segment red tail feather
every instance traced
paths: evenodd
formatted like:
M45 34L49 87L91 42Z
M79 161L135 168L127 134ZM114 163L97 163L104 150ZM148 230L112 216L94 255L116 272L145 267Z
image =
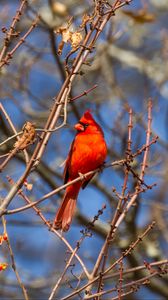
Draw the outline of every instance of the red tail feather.
M69 186L66 190L63 201L60 207L57 212L54 222L54 227L57 229L61 229L64 231L68 231L69 228L72 221L72 218L74 214L76 205L77 198L81 185L81 183L75 183L77 184L73 184L73 186Z

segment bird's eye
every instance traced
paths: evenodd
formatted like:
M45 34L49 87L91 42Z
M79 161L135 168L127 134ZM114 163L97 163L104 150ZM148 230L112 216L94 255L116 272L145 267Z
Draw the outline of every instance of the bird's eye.
M89 126L89 124L85 124L83 125L85 129Z
M81 122L79 122L84 128L84 131L89 125L89 124Z

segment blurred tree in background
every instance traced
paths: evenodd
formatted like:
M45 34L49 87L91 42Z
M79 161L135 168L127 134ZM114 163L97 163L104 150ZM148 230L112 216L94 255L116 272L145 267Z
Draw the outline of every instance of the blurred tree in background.
M0 213L1 217L0 234L0 299L154 299L168 299L168 282L166 276L168 232L167 234L168 194L167 182L168 176L168 143L167 139L168 95L168 2L164 0L133 1L75 0L57 1L53 0L5 1L1 0L0 5L1 46L0 55L1 92L0 115L0 140L1 200ZM103 129L108 146L108 159L102 170L79 196L77 209L73 223L68 233L62 233L53 229L52 222L63 195L62 180L62 165L75 134L73 127L87 109L91 109L94 116ZM47 198L42 202L26 210L15 210L43 197ZM53 191L53 195L46 195Z

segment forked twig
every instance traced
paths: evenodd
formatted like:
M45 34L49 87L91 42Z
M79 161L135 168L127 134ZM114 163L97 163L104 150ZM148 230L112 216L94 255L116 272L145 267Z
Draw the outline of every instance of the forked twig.
M0 67L1 69L4 65L8 65L10 60L12 59L13 55L17 50L25 41L26 39L31 33L37 25L39 20L39 15L33 22L29 29L27 31L23 36L17 43L11 51L7 52L6 56L0 61Z

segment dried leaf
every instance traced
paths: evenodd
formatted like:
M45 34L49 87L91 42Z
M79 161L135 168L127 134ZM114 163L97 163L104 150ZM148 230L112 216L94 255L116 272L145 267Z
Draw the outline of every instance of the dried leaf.
M22 131L23 129L23 133L22 135L19 139L14 145L14 148L17 148L19 150L24 150L29 145L33 143L35 139L35 133L36 135L35 129L35 125L33 123L27 122L26 121L25 126L24 124Z
M71 46L72 44L72 49L75 50L76 50L78 46L79 46L81 41L82 41L82 34L79 32L76 32L72 33L70 40Z
M67 27L61 27L56 31L57 33L62 35L62 40L59 45L58 48L58 54L61 55L62 53L63 48L65 43L68 43L70 41L72 33L70 32L69 27L69 26Z
M80 44L83 38L81 33L78 31L74 32L70 30L71 22L72 24L72 19L70 19L66 27L61 27L56 30L56 33L62 35L62 40L59 45L58 48L58 54L61 55L63 50L63 48L65 43L70 43L72 48L72 50L76 50Z
M72 33L70 32L69 28L62 28L60 33L62 34L62 40L64 43L68 43L66 42L70 41Z

